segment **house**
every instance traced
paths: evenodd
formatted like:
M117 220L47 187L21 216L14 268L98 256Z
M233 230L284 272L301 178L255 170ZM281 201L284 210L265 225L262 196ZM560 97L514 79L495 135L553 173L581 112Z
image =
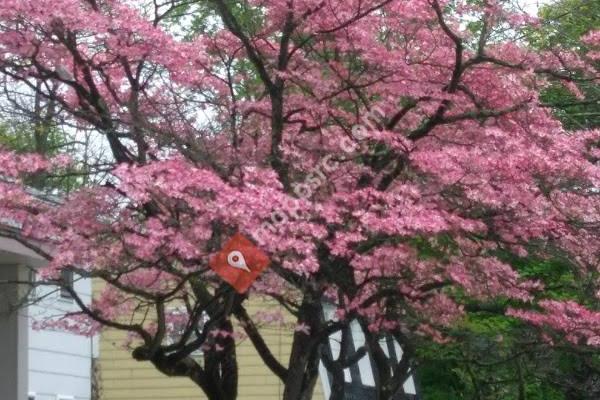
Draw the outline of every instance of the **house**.
M201 389L188 378L168 377L160 374L150 362L138 362L133 359L130 352L123 346L127 334L109 328L100 334L99 370L100 378L100 400L198 400L203 398ZM238 341L237 356L240 370L238 400L281 400L283 392L283 385L264 364L249 340ZM261 332L265 341L279 360L285 363L289 357L293 332L288 329L265 328ZM264 307L278 307L277 305L254 302L248 305L248 311L251 315ZM314 399L323 399L321 385L317 384Z
M97 351L97 345L95 339L61 331L33 329L33 321L77 310L76 306L66 291L50 286L40 286L32 293L32 285L27 283L35 279L35 271L47 262L38 254L13 236L0 234L0 400L91 400L91 380L92 360ZM89 280L79 279L75 276L65 276L66 280L71 280L75 291L85 300L91 300L91 284Z
M201 389L193 384L188 378L178 378L163 376L150 362L138 362L133 359L130 351L124 347L126 334L109 328L100 335L99 367L101 400L196 400L204 398ZM237 356L240 370L238 400L281 400L284 388L280 381L264 364L251 343L246 340L238 343ZM367 400L375 398L375 384L369 358L364 356L358 364L345 370L346 392L346 399ZM290 353L293 331L288 328L269 327L262 329L263 338L276 357L286 366ZM330 392L330 378L324 366L320 365L320 378L313 395L313 400L328 400ZM247 304L248 312L252 314L266 307L272 310L280 305L254 301ZM402 353L399 345L391 340L382 347L392 358L400 358ZM364 338L357 323L353 323L351 332L355 349L364 344ZM330 336L330 353L335 359L339 353L341 332ZM417 399L414 379L410 377L404 385L405 392L412 395ZM332 318L333 311L325 307L324 318Z
M33 322L79 310L67 291L51 286L37 286L33 295L31 282L35 279L35 271L46 263L45 259L21 241L8 229L0 231L0 387L1 400L91 400L95 374L94 359L98 360L98 391L100 400L134 400L138 399L183 400L199 399L201 391L187 378L164 377L149 363L136 362L124 345L126 338L124 333L109 329L104 331L99 338L90 338L62 331L32 328ZM239 400L277 400L282 398L284 386L266 367L250 342L246 340L238 344L237 355L240 369ZM370 400L374 393L374 381L369 357L363 357L358 364L345 370L346 399ZM268 327L261 333L274 354L285 366L289 355L293 333L291 329ZM62 278L71 284L83 301L92 302L92 281L67 275ZM330 376L321 364L319 381L313 399L329 399ZM252 302L247 305L249 313L281 307L274 303ZM354 349L363 345L364 339L357 324L352 324L351 335ZM335 359L339 352L340 332L330 336L329 353ZM389 356L396 359L401 356L401 348L392 341L383 346ZM417 394L412 376L404 385L406 392ZM332 310L324 306L324 318L332 318Z
M1 400L92 400L93 360L98 359L99 378L98 387L101 400L198 400L201 392L188 378L175 378L163 376L151 364L136 362L124 346L126 337L123 333L108 329L101 334L99 340L61 331L32 329L33 321L78 310L67 292L56 287L40 286L32 297L30 282L34 279L36 270L45 264L44 258L18 240L0 233L0 384ZM240 369L240 400L277 400L282 398L283 385L266 367L249 341L241 341L237 350ZM345 371L347 399L369 400L374 391L374 382L370 362L366 356L357 365ZM262 333L277 358L285 364L291 347L292 333L289 328L265 328ZM90 301L92 289L91 281L66 276L82 299ZM327 399L329 395L329 375L321 364L320 381L315 388L314 399ZM353 325L351 332L354 348L361 347L363 338L358 327ZM339 351L339 333L330 336L330 351L334 359ZM401 349L391 341L384 346L391 358L401 357ZM250 313L269 307L279 307L275 304L255 303L247 305ZM407 393L417 393L411 377L404 386ZM326 306L324 318L330 317Z

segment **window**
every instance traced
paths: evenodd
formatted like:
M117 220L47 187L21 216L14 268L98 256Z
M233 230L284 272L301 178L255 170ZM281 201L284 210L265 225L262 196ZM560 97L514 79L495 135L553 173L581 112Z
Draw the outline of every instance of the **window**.
M65 269L61 270L60 286L60 297L64 299L72 299L72 296L70 290L73 290L74 284L74 276L73 271Z
M34 269L30 268L29 270L28 268L28 280L29 284L28 293L30 300L35 300L36 298L36 283L37 279L36 276L36 272ZM34 399L35 400L35 393L33 393Z
M56 395L56 400L73 400L75 399L74 396L68 395L62 395L58 394L60 395Z
M170 345L179 342L187 326L187 314L178 310L173 310L171 314L174 320L167 325L167 332L166 344ZM198 322L197 331L201 332L210 319L206 312L203 312ZM200 365L203 361L203 353L201 349L197 349L189 355ZM189 339L189 343L193 341L197 338L195 331ZM181 318L177 318L177 316L181 316Z
M355 364L344 370L345 392L347 399L371 400L376 398L375 384L375 380L372 361L368 355L365 355ZM363 329L357 321L351 321L347 333L351 343L348 344L347 354L351 355L365 344L365 335ZM392 336L385 336L380 339L380 344L381 348L390 361L397 363L402 357L402 350L398 342ZM332 334L329 339L329 345L326 350L329 354L330 358L336 359L340 353L342 333L338 331ZM321 360L319 368L319 372L323 386L325 397L328 400L331 390L331 381L332 377ZM408 398L413 399L419 398L412 375L408 377L404 384L404 390ZM323 316L325 320L335 320L335 308L331 303L323 302Z

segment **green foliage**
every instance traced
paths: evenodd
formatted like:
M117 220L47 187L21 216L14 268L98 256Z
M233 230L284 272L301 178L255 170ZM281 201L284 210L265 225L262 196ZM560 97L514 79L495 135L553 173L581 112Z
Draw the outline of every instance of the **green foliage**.
M596 0L561 0L544 6L540 9L539 16L543 20L542 27L532 38L533 44L537 47L545 49L552 48L559 46L565 48L574 48L585 51L585 47L580 43L580 38L591 30L600 28L600 2Z
M54 126L48 126L44 127L21 123L5 123L0 123L0 148L9 149L21 153L37 153L46 157L52 157L70 151L70 138L62 131ZM71 170L60 171L62 176L51 176L44 173L40 173L30 177L26 181L27 185L41 190L52 192L69 192L81 186L81 182L76 176L76 170Z
M583 56L589 49L581 43L580 38L591 30L600 29L600 1L594 0L559 0L541 8L539 15L542 20L541 28L528 31L528 40L533 46L542 50L553 48L565 48L578 50ZM540 94L542 102L552 107L554 113L562 122L566 129L570 130L587 128L592 129L600 126L600 86L594 81L581 80L576 84L585 97L583 100L579 100L563 86L560 82L556 82ZM576 74L575 78L583 78L582 74Z
M443 345L424 341L417 346L419 360L418 377L424 400L472 399L483 400L590 400L599 398L600 392L595 385L595 377L600 376L600 354L589 349L582 350L568 346L552 346L541 340L537 329L516 319L505 316L505 310L509 303L501 300L485 303L464 297L466 315L462 322L447 332L452 342ZM585 278L575 274L573 266L566 260L560 259L544 260L533 257L519 258L505 254L498 254L499 258L512 264L524 278L535 278L543 282L545 296L554 299L574 299L588 305L593 297L586 293Z
M226 2L233 15L241 27L243 32L250 36L256 34L264 24L264 16L260 8L250 6L247 1L231 0L226 1ZM216 10L214 2L199 2L195 4L194 17L189 35L194 36L199 32L212 34L216 32L221 21Z
M61 147L65 145L66 141L64 135L57 129L53 127L44 130L44 133L36 135L35 127L24 124L14 123L0 123L0 146L22 153L27 152L36 152L50 156L58 154Z
M556 117L560 119L564 127L569 130L584 129L588 128L590 129L600 127L600 86L590 82L580 82L577 85L586 98L580 101L560 83L555 83L541 93L541 98L542 102L551 106Z

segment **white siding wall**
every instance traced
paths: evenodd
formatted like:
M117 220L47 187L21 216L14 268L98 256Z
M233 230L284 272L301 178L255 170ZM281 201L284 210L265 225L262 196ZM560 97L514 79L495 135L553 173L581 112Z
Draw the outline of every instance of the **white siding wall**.
M37 288L36 298L47 295L42 302L29 307L30 324L29 333L29 393L35 393L35 400L59 400L63 399L90 400L91 376L91 363L92 355L97 347L97 341L91 338L60 331L44 330L36 330L31 327L33 320L51 316L57 316L69 311L77 311L77 307L73 300L61 298L59 293L55 288ZM89 302L91 298L91 281L75 278L74 287L84 301Z

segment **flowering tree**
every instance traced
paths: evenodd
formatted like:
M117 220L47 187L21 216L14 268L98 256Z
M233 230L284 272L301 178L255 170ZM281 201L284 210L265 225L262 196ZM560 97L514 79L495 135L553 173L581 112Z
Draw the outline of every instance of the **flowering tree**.
M333 377L332 398L343 397L343 369L367 354L372 361L380 400L402 395L402 386L413 364L413 338L424 335L445 342L445 331L464 317L464 304L505 298L508 313L540 327L546 339L595 346L600 343L598 299L589 298L585 304L548 297L536 276L522 277L509 261L514 257L565 257L591 294L598 284L599 172L598 131L566 132L536 97L550 77L575 90L573 79L597 80L599 31L583 37L591 50L583 57L559 48L534 53L519 39L523 28L535 27L536 21L508 1L376 0L255 0L249 1L201 0L5 0L0 11L0 71L12 87L35 92L55 102L72 128L92 129L102 134L112 154L109 179L71 194L57 207L34 198L19 184L27 174L64 165L64 161L2 152L1 217L21 226L21 235L5 232L29 244L44 242L49 263L40 275L54 283L64 268L106 283L90 307L72 293L82 312L47 322L90 335L105 327L126 331L134 337L133 358L150 361L165 375L190 377L210 399L234 399L237 394L236 334L246 334L272 372L285 384L284 399L310 399L321 358ZM271 266L246 296L233 293L208 267L208 259L238 230L270 255ZM244 305L247 296L275 299L297 319L290 359L283 363L272 354ZM335 360L322 354L330 334L345 329L351 321L357 321L365 333L365 344L352 355L342 350ZM404 358L391 366L378 340L384 335L391 335L403 346ZM322 319L322 302L337 306L336 320ZM205 353L201 364L190 356L200 347Z

